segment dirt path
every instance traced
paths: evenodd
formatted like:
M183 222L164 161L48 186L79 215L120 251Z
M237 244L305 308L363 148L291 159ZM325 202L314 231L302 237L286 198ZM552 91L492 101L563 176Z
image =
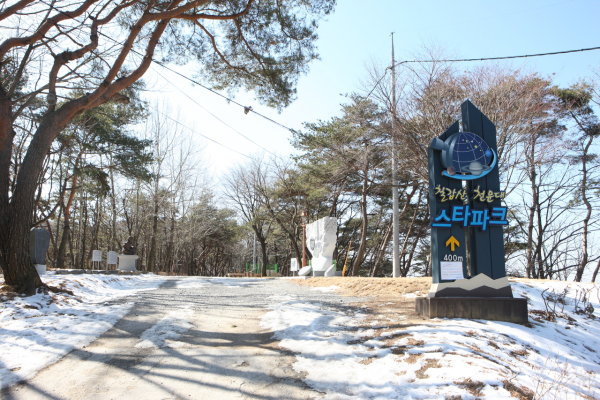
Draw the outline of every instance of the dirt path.
M271 339L273 333L260 328L259 319L265 313L263 301L270 293L280 291L282 285L297 290L307 290L290 283L257 280L256 282L233 288L223 284L211 283L199 288L176 288L176 281L171 281L161 289L144 294L130 313L97 340L85 348L71 352L57 363L39 372L33 379L6 389L2 393L2 399L234 399L240 398L265 399L309 399L322 397L319 393L308 388L291 366L296 359L293 355L282 350ZM161 341L156 339L143 341L144 333L156 326L165 318L175 318L185 314L185 321L178 322L189 327L180 331L180 336Z

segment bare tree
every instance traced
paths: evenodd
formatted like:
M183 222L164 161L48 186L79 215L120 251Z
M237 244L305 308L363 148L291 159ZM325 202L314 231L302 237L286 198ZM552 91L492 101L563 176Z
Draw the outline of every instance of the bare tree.
M224 179L224 188L225 196L238 211L244 222L250 226L255 234L260 246L262 264L261 275L266 277L266 270L268 262L267 249L267 239L271 230L272 224L272 220L268 214L264 204L264 200L261 194L265 190L260 186L265 184L265 180L267 175L267 166L261 157L255 156L247 164L239 165L231 170Z

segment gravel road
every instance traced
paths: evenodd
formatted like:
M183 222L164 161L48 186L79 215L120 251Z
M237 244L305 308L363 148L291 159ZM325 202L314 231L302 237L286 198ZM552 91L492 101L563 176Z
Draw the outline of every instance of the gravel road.
M290 294L309 301L335 307L349 307L356 298L342 297L332 292L321 292L297 285L285 279L171 278L160 289L143 293L133 298L122 298L121 302L136 301L131 311L111 329L85 348L73 351L55 364L39 372L33 379L6 389L2 393L1 399L237 399L313 399L322 396L302 383L302 376L293 370L294 355L279 348L271 338L273 333L258 326L272 295ZM161 338L149 336L148 332L160 332L160 326L168 327Z

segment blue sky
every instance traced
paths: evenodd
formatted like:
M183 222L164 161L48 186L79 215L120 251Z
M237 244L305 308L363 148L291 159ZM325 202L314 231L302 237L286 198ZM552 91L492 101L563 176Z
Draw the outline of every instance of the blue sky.
M477 58L542 53L600 46L600 0L454 1L375 0L368 2L353 0L340 0L334 13L321 23L318 43L321 60L312 64L309 74L300 79L298 87L298 99L280 114L257 103L249 93L238 93L235 100L292 128L300 129L303 122L313 122L319 119L326 120L338 114L345 93L361 90L360 81L367 78L366 66L373 61L387 66L390 60L390 33L394 32L396 60L410 60L425 46L443 46L448 56L460 58ZM233 152L208 141L195 134L204 146L204 158L216 177L221 175L234 165L247 159L240 154L251 155L264 151L210 115L207 110L264 148L283 157L294 151L289 142L290 132L253 114L245 115L242 109L197 86L155 65L166 80L151 71L146 77L154 91L147 98L168 100L179 112L178 120L200 133L222 143L238 152ZM542 57L506 62L510 66L553 76L556 84L565 86L591 74L591 69L600 70L600 50L588 52ZM180 67L179 72L192 76L191 67ZM193 98L202 108L186 97L182 92ZM474 66L474 63L465 63L465 69Z

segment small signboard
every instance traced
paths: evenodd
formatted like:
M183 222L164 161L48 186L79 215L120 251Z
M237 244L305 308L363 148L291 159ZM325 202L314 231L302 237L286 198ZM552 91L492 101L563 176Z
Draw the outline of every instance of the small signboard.
M95 262L101 262L102 260L102 251L100 250L93 250L92 257L92 261Z
M108 254L107 260L107 264L117 264L118 256L117 252L113 251L109 251Z
M291 258L291 262L290 271L293 272L297 271L299 270L298 266L299 267L297 258Z
M451 280L464 279L463 270L463 262L456 262L440 261L441 277L442 280Z

